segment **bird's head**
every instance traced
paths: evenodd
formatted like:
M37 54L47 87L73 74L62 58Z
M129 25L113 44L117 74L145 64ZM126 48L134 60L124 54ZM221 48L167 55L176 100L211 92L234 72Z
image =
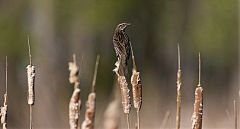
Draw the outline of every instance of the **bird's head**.
M117 26L118 29L123 31L123 29L124 31L126 27L132 24L128 23L122 23Z

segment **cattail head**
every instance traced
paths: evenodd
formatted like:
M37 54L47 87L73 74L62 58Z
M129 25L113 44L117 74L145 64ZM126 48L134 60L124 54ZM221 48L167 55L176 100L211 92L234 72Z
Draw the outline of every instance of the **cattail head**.
M119 106L120 102L116 99L112 101L108 106L104 114L104 119L105 117L104 124L104 129L117 129L119 128L120 114L120 110Z
M124 113L129 114L130 112L131 105L130 102L130 96L129 94L130 90L128 88L128 84L126 80L125 76L118 76L118 81L120 88L122 101L123 109Z
M86 109L87 107L85 114L85 119L82 124L82 129L93 129L94 127L94 122L95 108L96 94L92 92L92 93L89 94L88 99L86 105Z
M35 82L35 67L31 65L29 65L25 68L27 68L28 85L28 103L29 105L33 105L34 104L35 96L34 90Z
M202 124L203 108L203 91L202 87L197 87L195 91L195 99L194 108L194 112L192 118L192 129L200 129L202 128Z
M79 116L80 112L81 103L80 98L80 89L78 88L76 88L73 93L69 104L69 119L70 129L77 129L78 125Z
M140 110L142 103L142 91L140 77L140 72L137 72L134 68L132 72L131 82L132 86L133 98L134 107L138 110Z

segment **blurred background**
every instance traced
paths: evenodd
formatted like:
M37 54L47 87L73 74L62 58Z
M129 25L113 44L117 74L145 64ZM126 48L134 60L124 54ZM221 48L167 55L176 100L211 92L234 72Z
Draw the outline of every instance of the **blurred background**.
M27 104L27 82L26 67L29 61L28 57L27 36L29 34L32 53L33 63L36 67L36 101L33 111L33 127L37 129L62 129L69 128L68 121L68 105L73 89L68 80L69 73L68 68L68 62L72 60L72 53L77 54L77 61L80 66L81 94L83 106L81 113L81 122L83 119L85 108L84 104L91 89L95 61L97 53L101 55L99 70L96 89L97 94L96 129L102 129L103 114L112 97L112 92L115 86L113 69L116 58L112 43L112 37L116 25L122 22L128 22L133 24L126 29L133 46L137 65L140 72L143 85L143 105L141 111L141 124L144 129L159 129L166 113L170 113L166 128L175 128L176 100L177 45L180 43L183 78L182 109L181 128L191 128L191 118L193 110L194 96L194 90L198 82L198 51L202 56L202 85L204 89L204 107L203 128L212 128L225 129L233 128L233 99L239 99L238 93L240 80L239 73L239 48L238 1L234 0L180 0L130 0L115 1L111 0L60 0L20 0L0 0L0 102L3 103L3 95L5 91L5 56L8 56L9 64L9 71L8 127L14 129L24 129L29 127L29 108ZM133 108L130 118L133 129L135 118L135 111ZM121 128L126 128L126 122L123 116L121 122Z

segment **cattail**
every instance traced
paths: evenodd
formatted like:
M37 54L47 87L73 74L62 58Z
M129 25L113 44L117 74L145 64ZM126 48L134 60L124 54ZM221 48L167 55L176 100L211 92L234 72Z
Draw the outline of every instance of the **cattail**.
M7 87L8 85L7 80L8 82L7 76L8 78L7 73L7 65L8 67L7 62L7 56L6 58L6 91L4 95L4 102L3 106L1 106L0 110L1 110L0 114L1 118L1 124L3 125L3 129L7 129L7 96L8 98L7 91Z
M28 85L28 104L30 105L34 105L35 97L34 87L35 83L35 67L31 65L28 65L27 68Z
M30 105L34 105L35 97L35 93L34 89L35 83L35 68L32 64L32 59L31 55L30 44L29 38L28 36L28 40L29 54L29 64L26 68L27 70L28 86L28 104Z
M76 61L76 57L74 53L73 58L73 62L69 62L69 72L70 70L69 78L69 82L72 84L74 84L74 90L72 96L70 100L69 107L69 121L70 129L76 129L78 128L78 124L80 112L81 107L80 90L79 86L80 84L79 77L78 79L79 70L79 66L78 68Z
M77 87L74 91L70 100L69 107L69 121L70 129L77 129L78 125L79 116L80 112L81 101L80 100L80 89L78 88Z
M136 107L137 113L137 129L140 129L140 119L139 112L141 108L142 102L142 85L140 79L140 72L137 72L137 67L135 61L135 59L133 51L132 44L130 43L132 58L133 66L131 80L132 87L133 99L133 104L135 109Z
M30 114L30 129L32 129L32 106L34 105L35 99L35 92L34 88L35 84L35 68L32 64L32 59L31 55L30 42L29 37L28 35L28 40L29 56L29 64L26 68L27 70L28 86L28 102L30 109L29 108L30 112L29 110Z
M94 129L94 121L95 113L96 103L95 105L96 101L96 96L95 89L96 81L98 66L100 57L98 54L96 61L95 67L93 80L92 85L92 90L88 97L88 99L86 105L85 119L82 124L82 129Z
M236 101L234 99L234 128L237 129L238 127L238 106Z
M108 106L104 114L104 129L118 129L119 127L120 115L119 111L120 113L119 105L120 107L119 103L120 104L119 100L116 97Z
M195 90L195 97L194 108L194 112L192 118L192 129L202 129L202 124L203 108L203 88L201 86L201 82L200 84L201 80L200 81L201 77L201 65L200 52L199 55L199 82L197 88Z
M181 78L181 72L180 57L180 52L179 43L178 45L178 64L177 79L177 104L176 119L176 129L180 129L181 111L181 83L182 85Z

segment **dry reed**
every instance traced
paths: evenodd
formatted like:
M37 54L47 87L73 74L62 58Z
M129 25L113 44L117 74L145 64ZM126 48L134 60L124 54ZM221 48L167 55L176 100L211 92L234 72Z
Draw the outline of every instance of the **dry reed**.
M199 54L199 82L196 89L195 90L195 97L194 108L194 112L192 118L192 129L202 129L202 124L203 108L203 88L201 86L201 61L200 52Z
M29 52L28 50L29 54L29 64L26 68L27 70L28 86L28 102L29 106L30 118L30 129L32 129L32 106L34 105L35 99L35 92L34 88L35 84L35 68L32 64L32 59L30 45L29 35L28 37L28 46Z
M180 48L178 43L178 64L177 79L177 103L176 118L176 129L180 129L181 113L181 87L182 83L181 78L181 67Z
M92 83L92 90L88 97L88 99L86 103L86 106L85 119L82 124L82 129L94 129L94 119L95 115L96 101L96 96L95 89L96 81L97 73L99 62L100 57L98 54L96 61L95 67L93 80Z
M78 124L80 112L81 105L80 92L80 87L79 89L80 82L78 77L79 71L79 66L78 68L76 61L76 57L74 53L73 56L73 62L69 62L69 72L70 70L69 78L69 82L72 84L74 84L74 90L72 96L70 100L69 107L69 121L70 129L76 129L78 128Z
M5 89L6 87L5 91L6 89L4 96L4 103L2 107L1 105L1 110L0 108L1 112L0 114L1 118L1 122L2 126L3 129L7 129L7 99L8 95L7 92L8 82L7 84L8 80L8 73L7 75L8 71L8 68L7 70L8 65L7 60L7 56L6 58L6 70L5 68L6 76L5 74L6 78L6 83L5 87L6 85Z
M140 129L140 118L139 113L141 108L142 102L142 86L140 78L140 72L137 72L137 68L136 64L133 50L131 42L130 44L132 57L133 66L131 80L132 87L133 99L133 103L134 107L137 111L137 129Z

